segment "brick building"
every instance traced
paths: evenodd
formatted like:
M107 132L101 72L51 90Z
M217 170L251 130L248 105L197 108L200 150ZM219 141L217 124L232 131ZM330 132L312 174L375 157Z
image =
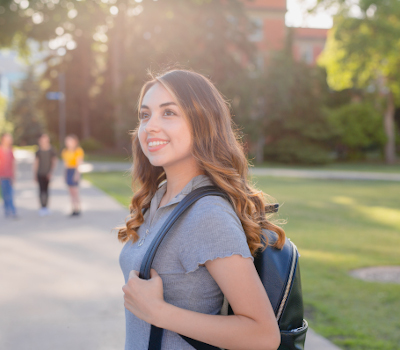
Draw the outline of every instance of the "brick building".
M288 28L285 23L285 16L287 11L286 0L243 0L248 14L257 28L250 38L258 47L259 51L257 59L257 65L259 69L263 69L267 61L271 51L282 49L284 44ZM316 60L324 47L328 31L327 29L305 28L293 28L293 54L296 59L302 60L311 65L316 64Z

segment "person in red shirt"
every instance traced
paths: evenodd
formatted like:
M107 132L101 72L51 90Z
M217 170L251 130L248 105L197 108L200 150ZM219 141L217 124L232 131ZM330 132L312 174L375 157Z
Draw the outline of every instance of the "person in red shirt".
M13 200L13 183L15 179L15 162L13 153L12 149L13 139L11 134L6 133L1 136L0 143L0 173L1 191L4 203L5 217L8 218L17 218L16 211Z

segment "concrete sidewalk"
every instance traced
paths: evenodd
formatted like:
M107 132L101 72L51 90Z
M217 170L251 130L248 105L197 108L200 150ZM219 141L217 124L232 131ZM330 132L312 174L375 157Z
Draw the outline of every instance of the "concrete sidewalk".
M32 159L30 154L19 154L18 178L16 184L16 204L20 219L16 221L0 220L0 349L25 350L123 350L125 331L123 301L121 288L124 282L118 263L118 258L122 245L117 241L116 234L111 232L112 228L122 223L128 214L128 210L86 181L82 181L81 190L83 214L80 218L69 218L70 206L68 194L59 169L51 184L50 208L52 215L45 217L38 217L37 187L32 178ZM307 335L306 350L340 350L325 339L311 331Z
M83 181L81 187L83 214L81 218L69 218L70 206L68 194L59 170L51 184L50 210L52 214L46 217L38 217L37 187L32 178L31 161L23 158L20 162L16 187L16 205L20 219L16 221L5 220L1 209L0 224L0 349L25 350L115 350L124 348L125 327L122 286L124 282L118 261L119 253L122 246L117 240L116 234L111 232L112 228L123 222L128 211L111 198L89 184Z

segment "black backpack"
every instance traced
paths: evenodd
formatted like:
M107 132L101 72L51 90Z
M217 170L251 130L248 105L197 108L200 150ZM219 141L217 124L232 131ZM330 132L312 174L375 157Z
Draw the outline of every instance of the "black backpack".
M277 238L277 233L270 231L263 231L268 235L269 243L267 248L256 255L254 263L274 310L281 334L281 344L278 350L304 350L304 344L308 326L307 321L302 317L304 313L300 278L300 270L298 260L299 255L296 246L287 238L282 249L277 249L270 246ZM205 186L197 189L188 194L175 208L163 225L152 242L145 255L140 268L140 278L149 279L151 266L158 248L172 226L187 209L200 198L210 195L219 196L229 199L229 197L215 186ZM149 341L149 350L160 350L163 333L163 329L156 327L152 325ZM186 341L197 350L220 350L217 347L180 335ZM227 314L233 314L230 306Z

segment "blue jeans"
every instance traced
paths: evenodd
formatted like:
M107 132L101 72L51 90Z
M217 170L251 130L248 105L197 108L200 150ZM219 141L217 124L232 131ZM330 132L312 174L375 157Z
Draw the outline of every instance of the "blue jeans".
M9 178L1 178L1 190L4 203L5 216L7 217L16 215L16 211L15 207L13 203L13 195L12 180Z

